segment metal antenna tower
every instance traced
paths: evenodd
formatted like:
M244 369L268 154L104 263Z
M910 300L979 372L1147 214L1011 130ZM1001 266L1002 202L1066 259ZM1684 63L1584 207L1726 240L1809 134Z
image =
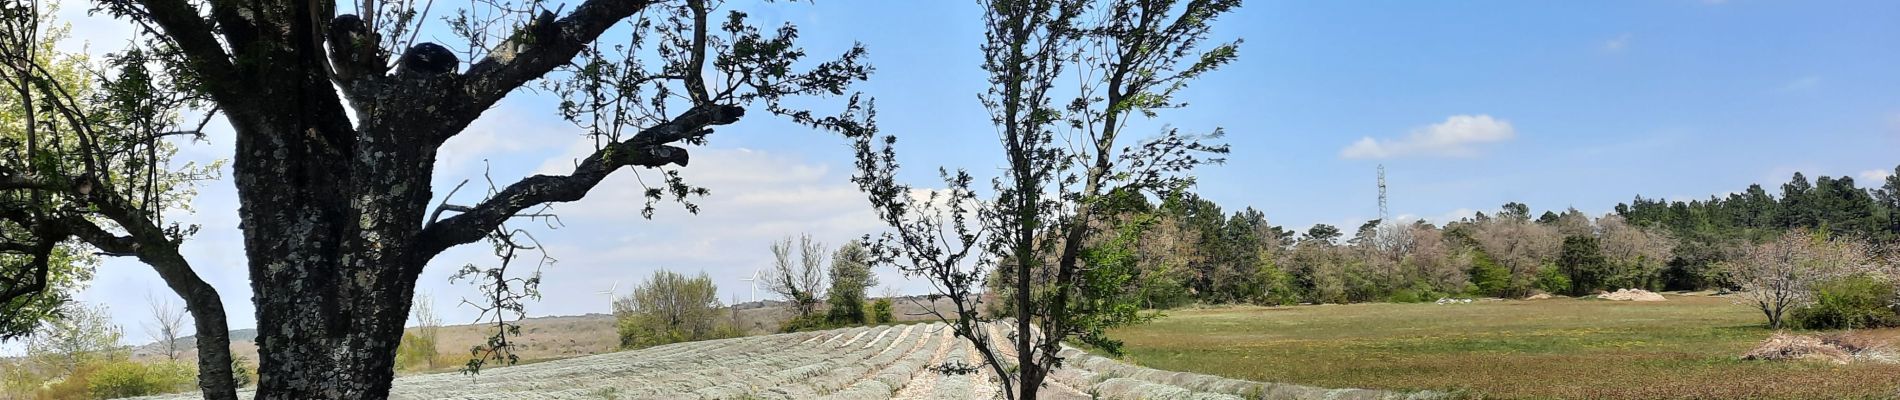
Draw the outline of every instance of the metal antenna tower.
M1385 174L1385 170L1382 164L1379 164L1377 171L1378 196L1379 218L1383 223L1388 218L1387 199L1387 188Z

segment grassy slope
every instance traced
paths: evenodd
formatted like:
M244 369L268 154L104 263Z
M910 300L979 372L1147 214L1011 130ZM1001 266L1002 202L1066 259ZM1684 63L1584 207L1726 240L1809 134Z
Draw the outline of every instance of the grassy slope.
M1528 301L1497 301L1450 305L1420 304L1367 304L1266 308L1254 307L1171 311L1161 321L1112 331L1112 337L1126 341L1127 359L1152 368L1206 373L1242 379L1333 387L1457 390L1490 398L1894 398L1900 391L1900 366L1863 363L1843 366L1808 363L1745 362L1736 357L1770 334L1760 326L1760 313L1721 298L1669 296L1670 301L1643 303L1563 299ZM1879 336L1900 337L1900 330L1876 331Z

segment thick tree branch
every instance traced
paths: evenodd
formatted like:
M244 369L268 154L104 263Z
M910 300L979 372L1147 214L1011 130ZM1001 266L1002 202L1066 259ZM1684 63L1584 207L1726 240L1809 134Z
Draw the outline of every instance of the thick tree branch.
M139 247L134 237L128 236L123 236L112 234L93 222L77 216L70 216L59 219L56 223L60 225L76 238L92 246L109 255L120 256L133 255L138 252Z
M668 122L645 129L628 140L608 144L581 161L572 174L562 176L534 175L510 185L476 206L456 209L462 213L426 226L419 234L417 255L421 258L412 267L421 269L428 259L450 247L479 240L502 223L526 209L548 203L579 200L612 172L626 166L656 167L671 164L686 165L689 157L686 150L668 144L701 137L712 132L705 127L734 123L744 114L744 109L736 106L709 105L695 108Z
M244 84L236 76L231 57L214 35L219 29L215 29L210 21L201 16L197 8L185 0L99 0L108 10L155 23L162 32L149 32L168 38L185 54L207 91L223 99L240 92L236 85Z
M22 176L0 166L0 186L32 186L87 200L93 209L125 230L129 235L116 235L83 215L69 214L53 218L38 218L21 209L0 210L0 217L35 231L40 240L32 254L39 278L28 286L9 283L7 293L0 293L0 299L7 299L44 290L50 253L53 245L71 236L111 256L134 256L152 267L171 289L184 300L192 314L201 339L199 349L200 387L207 398L235 399L235 387L230 370L231 361L228 347L227 326L220 296L214 288L201 278L179 252L178 243L147 214L93 178L85 177L74 179L79 185L62 185L50 180L38 180Z
M615 24L645 8L652 2L645 0L588 0L567 16L547 26L530 25L514 35L491 51L489 56L476 63L468 70L465 91L473 102L471 109L481 110L487 108L515 89L570 61L586 46Z

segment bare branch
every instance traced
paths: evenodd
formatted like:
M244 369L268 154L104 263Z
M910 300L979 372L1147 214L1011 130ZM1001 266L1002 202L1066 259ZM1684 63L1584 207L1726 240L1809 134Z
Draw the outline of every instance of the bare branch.
M168 39L182 51L192 65L192 69L202 75L200 81L205 85L207 90L217 96L225 97L239 93L244 82L240 79L231 79L237 77L232 58L213 33L233 30L232 26L221 26L216 30L210 21L200 15L199 9L186 0L99 0L102 8L113 14L123 17L128 16L153 23L164 32L147 32L155 36ZM236 10L218 10L229 15L221 25L243 20L235 16ZM223 1L225 8L231 8L231 4Z
M610 143L581 161L572 174L562 176L540 175L531 176L506 187L487 200L455 216L444 219L425 228L420 234L418 254L425 260L450 247L479 240L501 223L528 208L549 203L578 200L615 170L627 166L657 167L670 164L687 165L688 151L668 144L680 141L699 138L712 132L705 127L734 123L745 113L741 107L708 105L695 108L669 122L646 129L626 141ZM415 263L419 269L425 263Z

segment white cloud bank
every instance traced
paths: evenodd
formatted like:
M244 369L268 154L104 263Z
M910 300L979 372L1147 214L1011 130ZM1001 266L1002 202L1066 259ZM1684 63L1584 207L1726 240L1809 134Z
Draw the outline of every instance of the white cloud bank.
M863 193L848 180L850 171L795 153L741 148L692 148L691 166L677 169L689 184L709 188L711 195L692 200L701 207L698 215L686 213L679 204L663 200L651 220L640 217L645 186L662 184L658 171L634 168L613 173L579 201L554 205L553 212L561 217L565 227L549 230L537 224L526 224L560 262L544 271L541 302L530 306L533 315L565 315L609 311L602 292L618 285L622 294L660 268L687 274L707 273L720 289L720 301L751 301L751 285L743 280L772 262L768 244L788 235L808 233L831 249L867 234L881 232L886 226L877 219ZM434 261L422 280L440 295L450 299L466 294L470 286L433 283L464 263L493 264L482 245L467 245ZM572 171L573 160L592 152L591 141L582 140L528 173L566 174ZM882 285L909 294L929 292L927 283L907 279L894 269L885 267L876 270ZM773 297L761 291L759 299Z
M1892 176L1893 172L1885 170L1869 170L1858 173L1858 176L1862 181L1857 184L1864 187L1876 186L1880 185L1887 177Z
M1467 157L1478 155L1477 145L1508 141L1516 137L1515 128L1507 121L1481 114L1477 115L1456 115L1449 117L1443 122L1415 130L1403 138L1382 140L1369 137L1362 138L1342 150L1341 157L1352 159L1377 159L1410 156L1445 157Z

